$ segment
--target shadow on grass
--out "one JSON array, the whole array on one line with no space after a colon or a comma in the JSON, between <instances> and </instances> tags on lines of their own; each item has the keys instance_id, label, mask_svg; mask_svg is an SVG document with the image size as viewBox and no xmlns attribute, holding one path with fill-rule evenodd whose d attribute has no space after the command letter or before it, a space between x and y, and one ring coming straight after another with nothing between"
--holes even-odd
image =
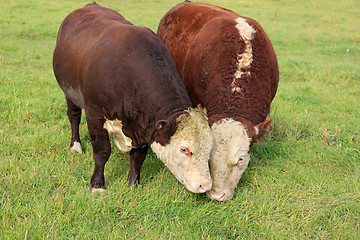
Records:
<instances>
[{"instance_id":1,"label":"shadow on grass","mask_svg":"<svg viewBox=\"0 0 360 240\"><path fill-rule=\"evenodd\" d=\"M106 165L105 172L107 171L107 175L106 184L109 188L112 184L112 182L117 182L119 181L127 186L128 186L127 178L130 168L130 157L129 153L122 153L116 148L114 144L112 144L112 153ZM152 184L153 180L157 178L161 173L165 167L161 160L156 157L155 152L154 154L150 148L140 171L140 185L145 186L149 184Z\"/></svg>"},{"instance_id":2,"label":"shadow on grass","mask_svg":"<svg viewBox=\"0 0 360 240\"><path fill-rule=\"evenodd\" d=\"M248 167L239 182L237 188L237 192L241 192L241 189L249 184L253 184L255 175L260 174L272 167L282 169L281 165L286 162L291 161L295 158L294 155L298 145L311 138L314 138L316 135L311 127L307 122L303 123L299 123L296 119L292 122L288 122L281 118L277 117L273 120L271 128L264 142L254 144L251 149L251 159Z\"/></svg>"},{"instance_id":3,"label":"shadow on grass","mask_svg":"<svg viewBox=\"0 0 360 240\"><path fill-rule=\"evenodd\" d=\"M314 137L314 132L307 123L299 123L295 121L288 122L281 118L276 117L273 121L271 128L264 142L253 144L251 151L251 160L247 169L240 180L235 194L241 193L243 188L254 183L255 174L260 174L270 167L289 161L294 158L294 146L300 141L305 141L310 138ZM116 187L119 184L127 188L127 177L130 166L130 161L129 154L120 152L112 142L112 153L105 169L106 184L106 188ZM150 149L141 170L140 185L145 188L152 185L162 184L164 180L165 168L164 164L156 156ZM82 138L84 149L88 151L92 151L92 149L87 131ZM209 201L205 194L196 194L196 201L201 202ZM93 160L92 160L91 169L93 168ZM92 170L89 176L89 181L91 176Z\"/></svg>"}]
</instances>

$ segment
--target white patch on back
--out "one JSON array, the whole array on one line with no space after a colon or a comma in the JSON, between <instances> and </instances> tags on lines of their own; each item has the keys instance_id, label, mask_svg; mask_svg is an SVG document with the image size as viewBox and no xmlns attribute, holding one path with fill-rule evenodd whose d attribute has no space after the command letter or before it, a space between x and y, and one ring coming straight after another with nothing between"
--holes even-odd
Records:
<instances>
[{"instance_id":1,"label":"white patch on back","mask_svg":"<svg viewBox=\"0 0 360 240\"><path fill-rule=\"evenodd\" d=\"M123 152L127 152L131 150L133 148L132 145L132 139L128 137L123 133L122 129L122 125L121 121L117 119L113 120L110 120L105 118L106 120L103 127L108 131L109 135L109 136L113 136L114 142L116 146L119 150Z\"/></svg>"},{"instance_id":2,"label":"white patch on back","mask_svg":"<svg viewBox=\"0 0 360 240\"><path fill-rule=\"evenodd\" d=\"M75 151L79 153L80 154L84 153L82 151L82 149L81 144L79 142L75 141L73 145L70 149L70 152L74 152Z\"/></svg>"},{"instance_id":3,"label":"white patch on back","mask_svg":"<svg viewBox=\"0 0 360 240\"><path fill-rule=\"evenodd\" d=\"M236 86L236 79L243 77L244 74L248 75L252 74L250 72L250 66L253 60L251 40L253 39L253 34L256 32L253 27L248 24L244 18L238 17L238 18L234 20L238 23L235 26L239 32L240 35L242 40L244 41L245 45L244 49L242 53L238 55L237 60L237 71L235 72L233 81L231 84L231 88L232 92L236 92L240 93L241 92L241 88Z\"/></svg>"}]
</instances>

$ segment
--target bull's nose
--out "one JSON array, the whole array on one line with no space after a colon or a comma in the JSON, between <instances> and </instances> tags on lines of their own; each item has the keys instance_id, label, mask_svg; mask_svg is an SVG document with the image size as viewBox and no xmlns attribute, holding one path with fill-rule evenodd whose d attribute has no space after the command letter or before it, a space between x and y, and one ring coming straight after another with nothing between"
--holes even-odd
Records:
<instances>
[{"instance_id":1,"label":"bull's nose","mask_svg":"<svg viewBox=\"0 0 360 240\"><path fill-rule=\"evenodd\" d=\"M209 192L208 193L209 198L218 200L219 201L224 201L225 199L225 193L221 194L217 194Z\"/></svg>"},{"instance_id":2,"label":"bull's nose","mask_svg":"<svg viewBox=\"0 0 360 240\"><path fill-rule=\"evenodd\" d=\"M199 189L197 190L201 193L203 193L208 191L211 190L212 186L210 185L200 185Z\"/></svg>"}]
</instances>

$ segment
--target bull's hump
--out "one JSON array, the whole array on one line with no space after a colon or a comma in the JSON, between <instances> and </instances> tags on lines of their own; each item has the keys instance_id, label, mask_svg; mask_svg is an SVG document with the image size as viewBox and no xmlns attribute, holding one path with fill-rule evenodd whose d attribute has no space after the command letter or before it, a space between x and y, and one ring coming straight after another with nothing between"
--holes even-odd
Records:
<instances>
[{"instance_id":1,"label":"bull's hump","mask_svg":"<svg viewBox=\"0 0 360 240\"><path fill-rule=\"evenodd\" d=\"M125 19L122 15L115 11L101 6L95 3L91 3L82 8L76 10L71 13L67 16L62 24L61 28L61 32L70 35L76 35L77 33L88 29L93 31L96 28L100 29L105 29L104 25L114 24L112 23L118 24L131 25L133 24Z\"/></svg>"}]
</instances>

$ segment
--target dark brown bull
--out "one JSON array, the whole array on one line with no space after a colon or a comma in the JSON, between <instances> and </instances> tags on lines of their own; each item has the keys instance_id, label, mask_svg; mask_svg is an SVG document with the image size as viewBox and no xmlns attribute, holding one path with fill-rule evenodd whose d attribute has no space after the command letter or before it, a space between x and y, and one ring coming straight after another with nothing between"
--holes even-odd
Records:
<instances>
[{"instance_id":1,"label":"dark brown bull","mask_svg":"<svg viewBox=\"0 0 360 240\"><path fill-rule=\"evenodd\" d=\"M69 118L72 130L71 149L81 153L81 148L79 132L81 109L85 110L87 123L90 136L95 164L95 168L91 180L91 188L101 190L105 184L104 177L104 167L111 153L111 145L108 137L113 135L116 146L123 152L130 151L130 169L127 181L131 184L139 181L141 167L150 145L153 150L178 179L192 192L205 192L211 188L211 180L208 165L208 161L213 142L212 134L205 117L201 111L191 108L191 103L185 88L178 74L164 45L150 29L134 26L118 13L94 3L88 5L69 14L62 23L59 32L53 58L53 65L55 76L66 97Z\"/></svg>"},{"instance_id":2,"label":"dark brown bull","mask_svg":"<svg viewBox=\"0 0 360 240\"><path fill-rule=\"evenodd\" d=\"M270 40L258 22L250 18L243 17L229 10L220 7L204 4L184 2L171 9L161 20L158 30L158 35L167 47L182 78L192 101L194 105L200 105L206 108L209 122L215 138L216 144L210 160L210 168L213 181L213 189L207 193L209 197L222 201L233 198L235 188L250 159L250 148L253 143L263 138L269 129L272 119L267 117L270 111L270 105L276 93L279 77L278 66L276 56Z\"/></svg>"}]
</instances>

